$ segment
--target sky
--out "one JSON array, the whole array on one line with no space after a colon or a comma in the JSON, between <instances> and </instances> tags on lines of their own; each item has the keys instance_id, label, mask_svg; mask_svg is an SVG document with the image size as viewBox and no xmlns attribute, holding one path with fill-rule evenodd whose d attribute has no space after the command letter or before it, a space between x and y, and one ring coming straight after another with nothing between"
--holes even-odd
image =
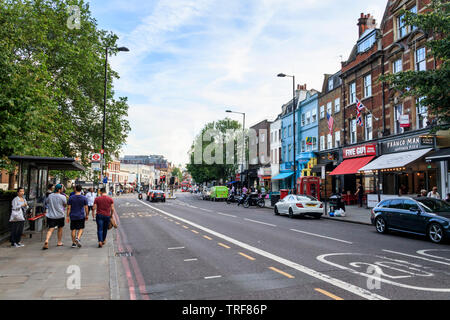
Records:
<instances>
[{"instance_id":1,"label":"sky","mask_svg":"<svg viewBox=\"0 0 450 320\"><path fill-rule=\"evenodd\" d=\"M122 150L122 155L140 155L161 154L174 164L184 166L188 161L188 153L193 140L206 123L223 119L227 116L242 123L242 115L225 113L227 109L246 113L246 128L266 119L273 121L281 111L281 106L292 99L292 78L280 78L275 76L280 73L295 75L296 84L306 84L307 88L321 91L324 74L333 74L340 70L340 62L347 59L358 38L357 20L362 12L374 16L379 27L387 0L135 0L88 0L92 15L97 21L99 28L111 31L119 36L118 45L128 47L130 52L121 52L109 59L111 66L121 77L114 82L116 97L128 96L129 110L128 118L131 128L127 141Z\"/></svg>"}]
</instances>

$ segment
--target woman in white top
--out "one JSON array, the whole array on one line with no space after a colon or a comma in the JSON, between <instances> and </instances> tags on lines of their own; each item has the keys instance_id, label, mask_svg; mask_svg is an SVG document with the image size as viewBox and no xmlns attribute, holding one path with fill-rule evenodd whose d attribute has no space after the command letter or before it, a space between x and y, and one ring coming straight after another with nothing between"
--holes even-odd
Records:
<instances>
[{"instance_id":1,"label":"woman in white top","mask_svg":"<svg viewBox=\"0 0 450 320\"><path fill-rule=\"evenodd\" d=\"M433 187L432 191L429 192L427 196L428 197L432 198L441 199L439 193L437 191L437 187Z\"/></svg>"},{"instance_id":2,"label":"woman in white top","mask_svg":"<svg viewBox=\"0 0 450 320\"><path fill-rule=\"evenodd\" d=\"M11 224L11 235L10 239L11 243L11 246L18 248L19 247L23 247L24 245L20 243L20 242L24 227L24 220L25 222L24 212L28 207L27 202L24 197L24 189L19 187L18 191L18 195L13 199L12 203L12 207L11 216L9 221Z\"/></svg>"},{"instance_id":3,"label":"woman in white top","mask_svg":"<svg viewBox=\"0 0 450 320\"><path fill-rule=\"evenodd\" d=\"M91 210L92 212L92 216L95 222L95 215L94 217L93 207L96 196L97 195L93 192L93 188L90 188L88 194L87 192L86 197L88 201L88 215Z\"/></svg>"}]
</instances>

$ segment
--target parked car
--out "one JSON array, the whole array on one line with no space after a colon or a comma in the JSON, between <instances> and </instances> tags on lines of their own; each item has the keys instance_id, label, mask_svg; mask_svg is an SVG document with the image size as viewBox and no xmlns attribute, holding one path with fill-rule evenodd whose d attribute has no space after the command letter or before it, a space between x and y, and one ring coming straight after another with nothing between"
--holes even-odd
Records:
<instances>
[{"instance_id":1,"label":"parked car","mask_svg":"<svg viewBox=\"0 0 450 320\"><path fill-rule=\"evenodd\" d=\"M149 201L150 201L152 194L154 190L150 189L149 189L147 193L147 197L146 200Z\"/></svg>"},{"instance_id":2,"label":"parked car","mask_svg":"<svg viewBox=\"0 0 450 320\"><path fill-rule=\"evenodd\" d=\"M164 191L160 190L153 190L152 194L150 198L151 203L152 202L156 202L160 201L165 202L166 200L165 194Z\"/></svg>"},{"instance_id":3,"label":"parked car","mask_svg":"<svg viewBox=\"0 0 450 320\"><path fill-rule=\"evenodd\" d=\"M290 218L292 218L297 215L300 216L311 216L319 220L324 212L324 207L322 202L311 196L307 195L288 195L276 203L274 207L274 211L275 215L284 214L288 214Z\"/></svg>"},{"instance_id":4,"label":"parked car","mask_svg":"<svg viewBox=\"0 0 450 320\"><path fill-rule=\"evenodd\" d=\"M372 223L375 227L377 232L381 233L385 233L392 230L427 236L433 243L441 243L450 237L450 205L444 201L437 199L425 197L417 197L413 198L403 197L398 198L387 199L378 203L376 207L372 209L371 218Z\"/></svg>"},{"instance_id":5,"label":"parked car","mask_svg":"<svg viewBox=\"0 0 450 320\"><path fill-rule=\"evenodd\" d=\"M210 198L210 200L214 201L221 200L226 200L228 197L228 188L224 186L213 186L215 187L211 187Z\"/></svg>"},{"instance_id":6,"label":"parked car","mask_svg":"<svg viewBox=\"0 0 450 320\"><path fill-rule=\"evenodd\" d=\"M201 195L203 200L209 200L210 198L210 192L211 194L210 188L204 188Z\"/></svg>"}]
</instances>

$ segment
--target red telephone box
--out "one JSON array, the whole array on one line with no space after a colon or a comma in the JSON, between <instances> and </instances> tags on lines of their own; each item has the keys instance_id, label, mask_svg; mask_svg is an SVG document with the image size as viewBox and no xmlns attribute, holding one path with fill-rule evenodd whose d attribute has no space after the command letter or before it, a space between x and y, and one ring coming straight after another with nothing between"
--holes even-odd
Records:
<instances>
[{"instance_id":1,"label":"red telephone box","mask_svg":"<svg viewBox=\"0 0 450 320\"><path fill-rule=\"evenodd\" d=\"M302 194L309 195L316 198L320 201L320 177L307 176L305 177L299 177L297 180L297 194Z\"/></svg>"}]
</instances>

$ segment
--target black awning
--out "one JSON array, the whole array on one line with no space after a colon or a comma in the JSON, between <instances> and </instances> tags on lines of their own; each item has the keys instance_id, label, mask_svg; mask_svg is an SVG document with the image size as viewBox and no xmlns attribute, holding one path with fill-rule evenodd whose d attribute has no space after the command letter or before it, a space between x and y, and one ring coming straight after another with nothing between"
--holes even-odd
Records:
<instances>
[{"instance_id":1,"label":"black awning","mask_svg":"<svg viewBox=\"0 0 450 320\"><path fill-rule=\"evenodd\" d=\"M27 163L32 164L38 166L44 166L48 167L48 170L52 170L75 171L85 171L86 169L73 158L66 158L48 157L26 156L13 156L15 155L7 157L11 160L21 163Z\"/></svg>"},{"instance_id":2,"label":"black awning","mask_svg":"<svg viewBox=\"0 0 450 320\"><path fill-rule=\"evenodd\" d=\"M437 151L430 155L425 158L426 161L443 161L450 160L450 148L446 148Z\"/></svg>"}]
</instances>

